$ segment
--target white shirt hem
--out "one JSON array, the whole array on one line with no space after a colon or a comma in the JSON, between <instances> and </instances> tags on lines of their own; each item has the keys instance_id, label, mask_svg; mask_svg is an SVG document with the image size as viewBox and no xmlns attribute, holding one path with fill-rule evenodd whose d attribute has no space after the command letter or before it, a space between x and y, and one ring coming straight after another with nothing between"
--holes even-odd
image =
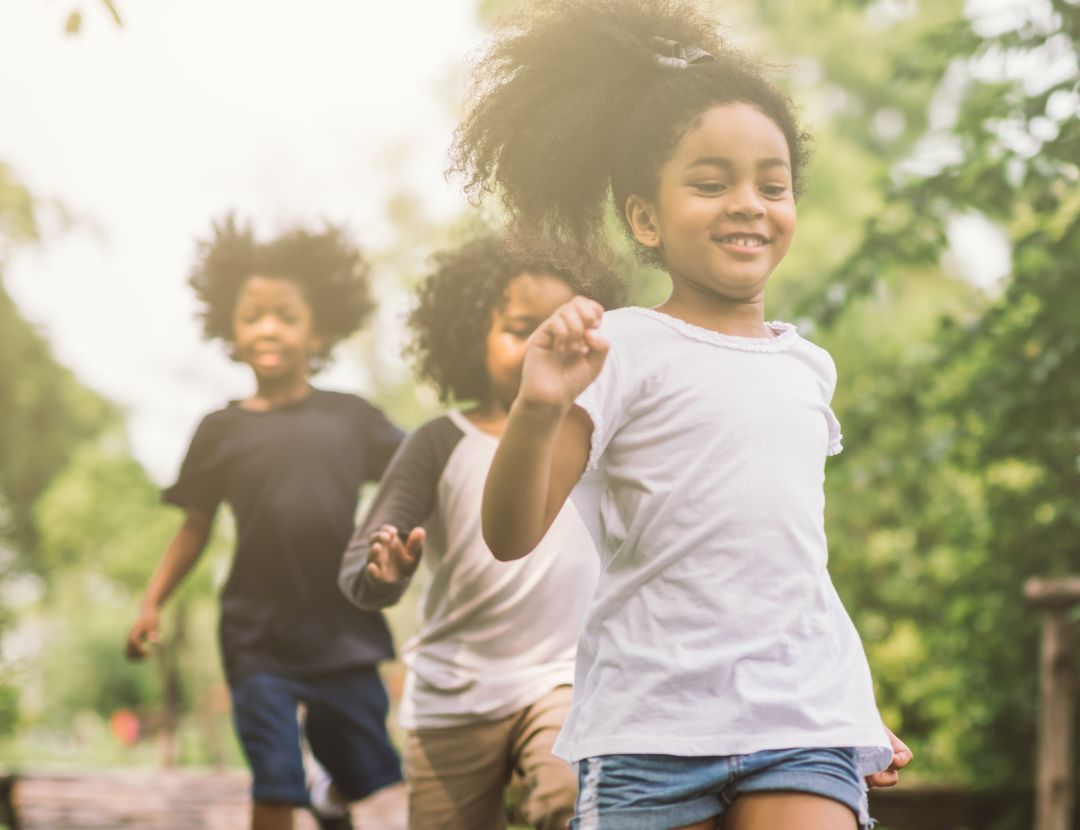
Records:
<instances>
[{"instance_id":1,"label":"white shirt hem","mask_svg":"<svg viewBox=\"0 0 1080 830\"><path fill-rule=\"evenodd\" d=\"M807 748L853 747L859 750L859 775L869 775L886 769L892 761L892 747L882 730L845 731L809 735L803 732L770 734L767 738L749 736L735 739L730 736L711 736L692 739L660 738L653 736L621 735L572 743L561 735L553 747L553 754L571 763L602 755L645 754L657 754L691 757L745 755L767 750Z\"/></svg>"}]
</instances>

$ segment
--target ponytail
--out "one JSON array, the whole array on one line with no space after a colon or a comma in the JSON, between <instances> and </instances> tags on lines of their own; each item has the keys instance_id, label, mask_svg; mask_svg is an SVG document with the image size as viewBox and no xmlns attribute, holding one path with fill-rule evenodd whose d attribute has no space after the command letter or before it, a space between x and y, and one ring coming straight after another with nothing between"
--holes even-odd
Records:
<instances>
[{"instance_id":1,"label":"ponytail","mask_svg":"<svg viewBox=\"0 0 1080 830\"><path fill-rule=\"evenodd\" d=\"M550 0L526 5L519 13L500 21L500 30L472 67L472 86L451 152L451 171L463 175L465 191L475 199L494 192L508 215L510 231L520 240L545 238L587 254L604 252L603 215L612 195L620 217L628 195L653 196L660 169L692 122L708 108L740 100L757 106L783 129L791 149L793 175L798 172L804 145L788 99L764 79L765 67L725 44L714 15L696 0Z\"/></svg>"}]
</instances>

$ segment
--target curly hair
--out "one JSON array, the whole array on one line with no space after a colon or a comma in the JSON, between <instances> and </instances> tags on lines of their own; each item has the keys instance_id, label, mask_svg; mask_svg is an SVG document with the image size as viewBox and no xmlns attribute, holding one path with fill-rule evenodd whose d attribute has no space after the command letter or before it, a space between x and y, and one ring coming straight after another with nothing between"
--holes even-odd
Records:
<instances>
[{"instance_id":1,"label":"curly hair","mask_svg":"<svg viewBox=\"0 0 1080 830\"><path fill-rule=\"evenodd\" d=\"M218 338L228 343L233 342L233 315L239 294L247 280L255 275L288 279L299 287L312 312L314 329L324 338L324 347L312 360L312 371L327 365L334 346L359 328L375 307L370 291L369 268L359 250L342 229L327 223L321 234L296 227L267 242L258 242L250 225L238 226L233 215L213 224L213 237L198 242L197 259L188 281L202 304L200 311L204 337L208 339Z\"/></svg>"},{"instance_id":2,"label":"curly hair","mask_svg":"<svg viewBox=\"0 0 1080 830\"><path fill-rule=\"evenodd\" d=\"M524 273L556 276L577 293L595 300L608 309L616 307L623 301L625 286L613 269L595 262L588 271L578 267L570 269L552 245L525 253L511 247L499 235L488 235L474 240L456 249L436 253L433 258L436 269L418 287L416 304L408 319L412 339L407 351L414 359L417 375L435 385L442 401L484 400L490 391L486 363L486 342L494 310L505 302L507 285Z\"/></svg>"},{"instance_id":3,"label":"curly hair","mask_svg":"<svg viewBox=\"0 0 1080 830\"><path fill-rule=\"evenodd\" d=\"M463 174L466 192L476 200L484 192L497 193L515 234L526 241L542 233L574 248L594 252L604 250L604 210L611 200L628 231L623 209L630 195L654 198L661 170L684 134L695 126L707 110L724 104L746 103L757 107L777 125L788 141L795 194L801 193L810 137L800 128L792 100L766 78L775 67L732 48L720 34L718 22L703 0L527 0L518 12L500 20L500 31L475 61L465 115L455 134L449 173ZM657 59L657 37L711 53L713 63L681 67L663 66ZM662 266L657 250L640 250L644 260Z\"/></svg>"}]
</instances>

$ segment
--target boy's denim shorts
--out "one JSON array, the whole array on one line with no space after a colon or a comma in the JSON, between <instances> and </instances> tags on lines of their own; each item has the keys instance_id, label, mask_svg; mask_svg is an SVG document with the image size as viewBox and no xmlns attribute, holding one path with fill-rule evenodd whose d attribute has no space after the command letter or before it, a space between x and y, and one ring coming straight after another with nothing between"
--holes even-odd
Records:
<instances>
[{"instance_id":1,"label":"boy's denim shorts","mask_svg":"<svg viewBox=\"0 0 1080 830\"><path fill-rule=\"evenodd\" d=\"M313 755L330 775L338 790L349 800L358 800L378 789L401 780L400 762L388 736L385 723L389 699L375 667L363 667L339 673L309 678L290 678L268 673L255 673L242 678L231 688L235 726L253 774L252 799L258 802L279 802L305 806L309 803L302 756L298 704L306 706L304 729Z\"/></svg>"},{"instance_id":2,"label":"boy's denim shorts","mask_svg":"<svg viewBox=\"0 0 1080 830\"><path fill-rule=\"evenodd\" d=\"M719 827L726 808L742 793L769 791L795 791L828 797L852 809L860 828L870 828L865 782L858 771L856 750L847 748L813 748L763 751L747 755L694 757L659 755L606 755L583 760L578 764L579 792L575 818L569 826L574 830L672 830L715 817Z\"/></svg>"}]
</instances>

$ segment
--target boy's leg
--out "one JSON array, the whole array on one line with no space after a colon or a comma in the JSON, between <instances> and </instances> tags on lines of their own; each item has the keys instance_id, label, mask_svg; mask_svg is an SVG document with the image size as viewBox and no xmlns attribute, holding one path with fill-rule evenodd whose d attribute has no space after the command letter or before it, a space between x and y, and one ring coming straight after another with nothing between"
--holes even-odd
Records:
<instances>
[{"instance_id":1,"label":"boy's leg","mask_svg":"<svg viewBox=\"0 0 1080 830\"><path fill-rule=\"evenodd\" d=\"M233 717L236 730L253 775L252 794L252 830L290 830L293 806L306 804L307 800L297 718L297 698L291 680L266 673L257 673L243 678L232 687Z\"/></svg>"},{"instance_id":2,"label":"boy's leg","mask_svg":"<svg viewBox=\"0 0 1080 830\"><path fill-rule=\"evenodd\" d=\"M252 830L293 830L293 812L294 808L292 804L281 804L265 802L253 802L251 826Z\"/></svg>"},{"instance_id":3,"label":"boy's leg","mask_svg":"<svg viewBox=\"0 0 1080 830\"><path fill-rule=\"evenodd\" d=\"M578 792L576 772L568 763L552 755L551 750L571 708L573 689L569 686L559 686L515 717L511 737L512 758L524 781L526 796L522 809L525 817L531 825L541 830L564 830L567 821L573 817Z\"/></svg>"},{"instance_id":4,"label":"boy's leg","mask_svg":"<svg viewBox=\"0 0 1080 830\"><path fill-rule=\"evenodd\" d=\"M377 790L401 780L400 762L387 734L386 723L389 699L375 667L362 667L337 674L297 681L307 712L305 729L313 755L330 775L335 789L347 801L356 801Z\"/></svg>"},{"instance_id":5,"label":"boy's leg","mask_svg":"<svg viewBox=\"0 0 1080 830\"><path fill-rule=\"evenodd\" d=\"M511 771L508 755L509 733L515 718L507 718L496 722L410 731L406 741L404 759L409 791L409 830L470 830L474 828L501 830L507 825L503 793Z\"/></svg>"}]
</instances>

